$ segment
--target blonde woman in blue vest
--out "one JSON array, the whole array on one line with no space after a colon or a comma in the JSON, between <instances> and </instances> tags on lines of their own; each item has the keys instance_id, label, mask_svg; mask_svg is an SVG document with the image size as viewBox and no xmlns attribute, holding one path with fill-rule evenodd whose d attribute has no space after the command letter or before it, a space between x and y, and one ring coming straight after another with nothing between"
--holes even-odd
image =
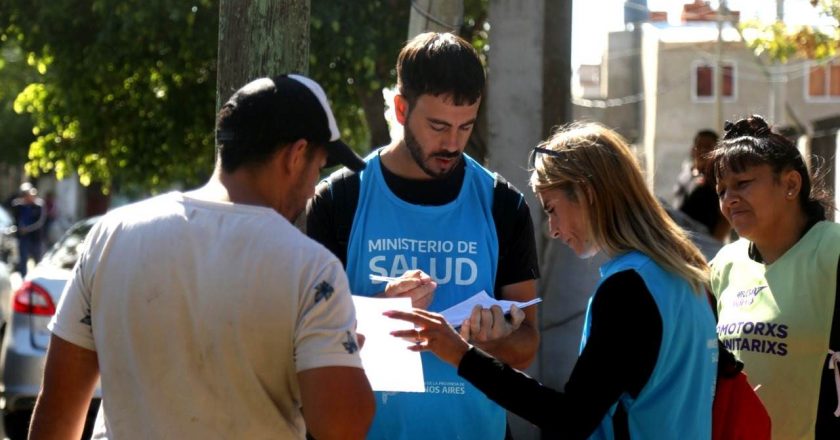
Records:
<instances>
[{"instance_id":1,"label":"blonde woman in blue vest","mask_svg":"<svg viewBox=\"0 0 840 440\"><path fill-rule=\"evenodd\" d=\"M548 217L551 236L569 246L582 259L602 252L610 258L601 268L602 277L587 310L579 358L563 391L552 390L470 345L438 315L420 309L410 313L388 312L389 316L414 322L416 330L394 332L395 336L417 338L416 351L429 350L458 368L458 373L499 404L542 428L548 438L710 439L711 435L711 411L718 353L713 314L705 293L708 282L708 267L701 253L663 210L647 187L635 157L619 135L597 123L567 125L535 149L531 185ZM522 311L512 309L514 322Z\"/></svg>"},{"instance_id":2,"label":"blonde woman in blue vest","mask_svg":"<svg viewBox=\"0 0 840 440\"><path fill-rule=\"evenodd\" d=\"M771 130L761 116L752 116L726 125L726 134L712 155L721 211L742 239L723 248L714 259L711 284L718 301L718 333L723 343L745 363L745 370L771 416L774 439L840 439L840 409L837 398L840 391L840 381L830 367L840 356L832 357L833 350L840 350L840 317L838 313L838 266L840 262L840 225L826 220L831 208L829 194L811 176L800 153L792 142Z\"/></svg>"}]
</instances>

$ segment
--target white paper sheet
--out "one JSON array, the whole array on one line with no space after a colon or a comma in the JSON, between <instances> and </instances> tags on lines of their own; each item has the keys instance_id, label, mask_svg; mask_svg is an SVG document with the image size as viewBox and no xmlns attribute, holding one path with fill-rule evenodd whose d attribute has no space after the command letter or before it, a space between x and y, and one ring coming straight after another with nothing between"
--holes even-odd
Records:
<instances>
[{"instance_id":1,"label":"white paper sheet","mask_svg":"<svg viewBox=\"0 0 840 440\"><path fill-rule=\"evenodd\" d=\"M483 289L482 291L464 301L449 308L441 312L444 317L452 326L457 327L461 325L465 319L469 317L475 305L480 305L484 308L489 308L494 305L499 305L505 314L509 313L511 306L515 305L521 309L541 302L542 298L536 298L526 302L521 302L505 300L497 300L489 296Z\"/></svg>"},{"instance_id":2,"label":"white paper sheet","mask_svg":"<svg viewBox=\"0 0 840 440\"><path fill-rule=\"evenodd\" d=\"M407 348L411 343L391 335L392 331L413 328L413 323L386 317L382 313L389 310L411 311L411 298L371 298L353 295L358 324L357 331L365 336L365 341L360 353L365 372L373 390L384 391L425 392L425 387L420 353L409 351Z\"/></svg>"}]
</instances>

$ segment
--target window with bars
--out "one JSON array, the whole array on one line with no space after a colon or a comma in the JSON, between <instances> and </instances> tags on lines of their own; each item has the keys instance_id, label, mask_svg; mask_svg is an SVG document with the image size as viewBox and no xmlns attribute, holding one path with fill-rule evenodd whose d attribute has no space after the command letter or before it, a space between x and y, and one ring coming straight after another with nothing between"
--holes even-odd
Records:
<instances>
[{"instance_id":1,"label":"window with bars","mask_svg":"<svg viewBox=\"0 0 840 440\"><path fill-rule=\"evenodd\" d=\"M818 100L823 99L840 100L840 63L833 62L828 64L818 65L812 65L809 70L807 85L807 96L812 99Z\"/></svg>"},{"instance_id":2,"label":"window with bars","mask_svg":"<svg viewBox=\"0 0 840 440\"><path fill-rule=\"evenodd\" d=\"M716 67L714 64L700 63L695 63L693 67L693 97L698 100L711 100L715 97L716 91L715 87L716 75ZM736 72L733 64L726 62L722 64L723 73L722 77L723 81L722 96L728 100L734 99L735 93L735 76Z\"/></svg>"}]
</instances>

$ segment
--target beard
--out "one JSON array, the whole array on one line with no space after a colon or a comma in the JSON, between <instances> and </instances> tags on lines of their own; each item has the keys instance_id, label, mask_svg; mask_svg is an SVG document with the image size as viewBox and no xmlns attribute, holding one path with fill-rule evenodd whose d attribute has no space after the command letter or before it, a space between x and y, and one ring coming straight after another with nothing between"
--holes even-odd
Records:
<instances>
[{"instance_id":1,"label":"beard","mask_svg":"<svg viewBox=\"0 0 840 440\"><path fill-rule=\"evenodd\" d=\"M422 147L416 139L407 123L404 127L404 141L409 151L411 156L419 168L429 176L436 179L443 179L450 175L457 168L462 155L462 152L450 152L442 151L431 154L424 158L423 154ZM451 159L456 159L450 167L446 170L436 170L427 165L425 162L436 157Z\"/></svg>"}]
</instances>

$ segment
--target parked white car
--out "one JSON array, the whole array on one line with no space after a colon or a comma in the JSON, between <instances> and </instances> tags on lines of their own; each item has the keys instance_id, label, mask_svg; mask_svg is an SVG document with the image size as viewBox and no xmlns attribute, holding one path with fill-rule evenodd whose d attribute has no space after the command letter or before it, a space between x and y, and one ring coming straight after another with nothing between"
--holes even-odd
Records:
<instances>
[{"instance_id":1,"label":"parked white car","mask_svg":"<svg viewBox=\"0 0 840 440\"><path fill-rule=\"evenodd\" d=\"M5 262L11 271L14 269L18 258L18 247L16 233L16 227L11 214L4 207L0 207L0 261Z\"/></svg>"},{"instance_id":2,"label":"parked white car","mask_svg":"<svg viewBox=\"0 0 840 440\"><path fill-rule=\"evenodd\" d=\"M22 284L12 295L11 301L3 301L3 305L11 303L10 311L4 311L4 330L0 344L0 368L2 375L0 386L0 410L2 410L5 433L11 439L25 439L33 408L41 386L46 352L51 334L46 327L54 314L65 285L71 276L76 261L83 248L85 236L99 218L95 217L75 223L28 273ZM101 394L97 387L96 396L89 412L88 432L96 414Z\"/></svg>"}]
</instances>

